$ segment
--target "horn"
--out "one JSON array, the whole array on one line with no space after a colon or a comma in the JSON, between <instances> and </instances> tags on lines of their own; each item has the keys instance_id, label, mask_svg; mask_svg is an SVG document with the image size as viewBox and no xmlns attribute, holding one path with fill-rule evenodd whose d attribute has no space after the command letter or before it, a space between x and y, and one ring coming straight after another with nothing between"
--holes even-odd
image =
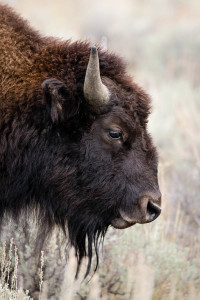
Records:
<instances>
[{"instance_id":1,"label":"horn","mask_svg":"<svg viewBox=\"0 0 200 300\"><path fill-rule=\"evenodd\" d=\"M91 49L90 56L86 72L84 84L84 96L87 101L88 102L93 106L100 106L107 103L109 99L110 94L108 88L102 83L100 75L99 64L99 60L97 48L94 45Z\"/></svg>"}]
</instances>

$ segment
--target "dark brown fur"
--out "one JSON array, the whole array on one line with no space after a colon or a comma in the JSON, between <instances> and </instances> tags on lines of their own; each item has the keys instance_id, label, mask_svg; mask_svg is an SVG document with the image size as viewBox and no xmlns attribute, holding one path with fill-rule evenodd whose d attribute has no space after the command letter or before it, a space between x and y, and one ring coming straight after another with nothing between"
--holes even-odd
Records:
<instances>
[{"instance_id":1,"label":"dark brown fur","mask_svg":"<svg viewBox=\"0 0 200 300\"><path fill-rule=\"evenodd\" d=\"M121 59L114 55L99 49L100 65L102 79L112 92L111 98L108 104L96 109L92 107L85 101L83 93L83 84L90 51L90 46L88 42L77 42L63 41L53 38L43 38L7 6L0 5L0 174L0 209L1 217L6 213L11 213L15 218L19 217L21 210L39 208L39 219L42 224L43 232L47 232L56 224L66 230L66 221L71 244L75 246L76 252L80 262L83 256L88 255L91 261L93 242L97 251L99 238L104 235L113 218L118 215L119 206L128 211L134 207L136 200L147 191L154 193L158 191L157 176L157 158L156 151L146 129L147 120L150 110L150 100L147 94L133 82L131 78L126 74L125 67ZM117 123L123 130L126 140L123 144L112 143L102 130ZM88 239L88 249L86 249L86 239Z\"/></svg>"}]
</instances>

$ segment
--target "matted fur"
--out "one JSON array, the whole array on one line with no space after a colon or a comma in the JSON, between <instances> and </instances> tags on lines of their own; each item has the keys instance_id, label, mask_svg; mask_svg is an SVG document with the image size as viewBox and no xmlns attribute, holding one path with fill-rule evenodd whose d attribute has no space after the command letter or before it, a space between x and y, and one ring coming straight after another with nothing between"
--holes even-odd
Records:
<instances>
[{"instance_id":1,"label":"matted fur","mask_svg":"<svg viewBox=\"0 0 200 300\"><path fill-rule=\"evenodd\" d=\"M147 120L150 110L150 99L146 93L132 81L126 73L124 64L120 58L113 54L99 49L100 67L102 79L112 93L108 104L95 109L85 101L83 93L83 84L91 46L88 42L78 42L62 41L58 39L42 37L35 31L10 8L4 5L0 5L0 143L0 209L1 219L6 212L17 219L24 210L39 210L38 219L43 237L56 225L68 232L70 242L75 248L79 263L84 256L89 256L88 273L91 265L93 244L97 254L99 244L112 220L119 216L119 208L129 212L136 204L136 200L147 191L154 192L158 190L157 175L157 157L156 152L146 128ZM115 120L122 126L126 136L126 140L123 144L106 142L104 137L107 126L111 126Z\"/></svg>"}]
</instances>

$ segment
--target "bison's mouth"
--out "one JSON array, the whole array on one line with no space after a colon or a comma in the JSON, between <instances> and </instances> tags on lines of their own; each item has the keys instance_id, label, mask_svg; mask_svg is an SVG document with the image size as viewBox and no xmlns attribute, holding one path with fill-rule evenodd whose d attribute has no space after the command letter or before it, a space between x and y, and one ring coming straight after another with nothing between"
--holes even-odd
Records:
<instances>
[{"instance_id":1,"label":"bison's mouth","mask_svg":"<svg viewBox=\"0 0 200 300\"><path fill-rule=\"evenodd\" d=\"M119 229L124 229L136 224L135 222L131 222L127 221L121 217L117 218L116 218L111 221L111 224L114 228Z\"/></svg>"}]
</instances>

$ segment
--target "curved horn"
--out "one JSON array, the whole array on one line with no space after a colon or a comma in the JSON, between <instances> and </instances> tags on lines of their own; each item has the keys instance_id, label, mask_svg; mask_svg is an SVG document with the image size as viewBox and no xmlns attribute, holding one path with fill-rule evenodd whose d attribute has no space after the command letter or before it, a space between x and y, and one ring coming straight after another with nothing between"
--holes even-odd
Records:
<instances>
[{"instance_id":1,"label":"curved horn","mask_svg":"<svg viewBox=\"0 0 200 300\"><path fill-rule=\"evenodd\" d=\"M100 106L108 102L110 93L109 92L108 88L102 83L100 75L99 64L99 60L97 48L94 45L91 49L90 56L87 68L86 73L84 84L84 95L86 100L93 106Z\"/></svg>"}]
</instances>

